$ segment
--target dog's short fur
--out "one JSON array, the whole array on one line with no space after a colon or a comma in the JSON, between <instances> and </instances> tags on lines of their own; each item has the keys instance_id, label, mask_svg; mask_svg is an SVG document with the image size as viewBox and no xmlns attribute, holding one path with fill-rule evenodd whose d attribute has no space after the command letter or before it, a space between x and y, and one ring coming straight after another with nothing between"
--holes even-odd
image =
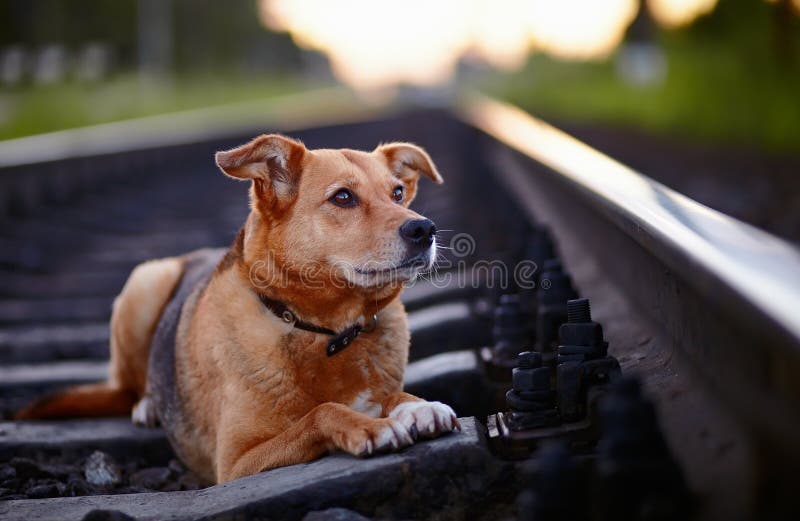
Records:
<instances>
[{"instance_id":1,"label":"dog's short fur","mask_svg":"<svg viewBox=\"0 0 800 521\"><path fill-rule=\"evenodd\" d=\"M280 135L263 135L242 146L216 155L217 165L230 177L250 181L251 212L229 251L220 253L208 250L144 263L134 270L114 304L111 325L111 362L108 382L74 388L38 402L20 413L17 418L96 416L131 413L135 422L151 425L160 419L177 453L190 468L210 481L223 482L274 467L309 461L332 449L359 455L402 448L419 437L433 437L459 427L452 409L442 403L425 401L401 391L409 344L408 321L399 297L402 284L434 261L436 243L417 252L418 263L408 263L414 249L398 230L404 223L421 217L407 207L415 195L420 173L441 184L442 180L428 154L414 145L399 143L383 145L370 153L351 150L307 150L301 143ZM329 358L324 349L331 336L295 328L265 307L258 295L282 302L300 320L338 332L378 314L377 328L359 335L347 348ZM352 191L354 204L341 208L335 195L343 188Z\"/></svg>"}]
</instances>

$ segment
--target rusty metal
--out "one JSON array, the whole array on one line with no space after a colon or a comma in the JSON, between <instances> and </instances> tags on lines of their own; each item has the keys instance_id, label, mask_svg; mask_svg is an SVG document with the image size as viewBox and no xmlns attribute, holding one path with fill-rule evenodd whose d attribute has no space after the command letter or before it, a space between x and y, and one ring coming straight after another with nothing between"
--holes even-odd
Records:
<instances>
[{"instance_id":1,"label":"rusty metal","mask_svg":"<svg viewBox=\"0 0 800 521\"><path fill-rule=\"evenodd\" d=\"M571 521L661 520L692 519L697 503L688 488L682 473L665 442L661 433L653 404L642 393L637 379L626 377L617 381L600 400L598 408L600 431L600 439L596 451L575 453L566 442L556 440L544 445L535 460L529 460L520 466L520 475L528 486L517 498L518 520Z\"/></svg>"},{"instance_id":2,"label":"rusty metal","mask_svg":"<svg viewBox=\"0 0 800 521\"><path fill-rule=\"evenodd\" d=\"M567 301L577 297L570 276L564 272L560 259L548 259L544 263L539 280L539 290L537 291L536 322L537 339L536 350L540 352L544 364L551 366L555 365L556 350L558 343L558 336L559 328L567 319Z\"/></svg>"},{"instance_id":3,"label":"rusty metal","mask_svg":"<svg viewBox=\"0 0 800 521\"><path fill-rule=\"evenodd\" d=\"M494 365L506 369L503 379L507 379L511 368L516 365L518 352L525 351L528 346L531 326L522 309L519 296L515 294L506 294L501 296L494 312L494 323L492 331L493 342L491 360Z\"/></svg>"},{"instance_id":4,"label":"rusty metal","mask_svg":"<svg viewBox=\"0 0 800 521\"><path fill-rule=\"evenodd\" d=\"M545 262L549 259L556 258L554 243L552 236L548 228L544 226L534 226L525 243L518 260L533 263L537 274L537 285L519 288L519 293L523 312L530 317L537 317L537 296L541 286L541 275ZM530 346L536 346L536 327L531 327Z\"/></svg>"},{"instance_id":5,"label":"rusty metal","mask_svg":"<svg viewBox=\"0 0 800 521\"><path fill-rule=\"evenodd\" d=\"M575 299L567 302L568 321L561 325L559 331L559 344L557 352L556 385L558 389L558 407L564 421L576 421L586 416L587 400L587 393L590 388L598 389L612 381L620 375L620 366L615 358L607 356L608 343L604 339L602 326L591 320L589 299Z\"/></svg>"},{"instance_id":6,"label":"rusty metal","mask_svg":"<svg viewBox=\"0 0 800 521\"><path fill-rule=\"evenodd\" d=\"M661 433L653 404L643 396L638 380L626 376L617 382L603 398L598 411L603 435L598 445L595 476L597 519L601 521L612 521L622 519L647 519L658 520L689 519L695 504L681 470L670 451Z\"/></svg>"},{"instance_id":7,"label":"rusty metal","mask_svg":"<svg viewBox=\"0 0 800 521\"><path fill-rule=\"evenodd\" d=\"M473 95L457 109L462 121L481 130L487 138L485 153L492 155L496 168L492 171L532 221L549 225L560 240L578 238L585 251L592 251L594 261L646 317L673 339L675 349L698 371L700 383L723 402L725 410L750 427L776 467L789 467L787 454L795 464L800 458L796 441L800 436L800 329L797 311L800 307L800 249L758 229L699 204L621 164L517 108Z\"/></svg>"},{"instance_id":8,"label":"rusty metal","mask_svg":"<svg viewBox=\"0 0 800 521\"><path fill-rule=\"evenodd\" d=\"M607 354L608 343L603 339L602 325L592 321L588 299L574 299L566 302L568 321L559 328L559 347L551 365L545 365L541 352L524 352L519 354L517 367L513 369L512 388L506 395L508 410L489 416L488 421L489 435L499 453L511 457L521 457L538 448L544 440L565 439L573 444L586 445L594 442L598 439L597 416L597 405L610 384L618 379L621 373L618 361Z\"/></svg>"},{"instance_id":9,"label":"rusty metal","mask_svg":"<svg viewBox=\"0 0 800 521\"><path fill-rule=\"evenodd\" d=\"M592 504L590 485L590 470L585 459L581 460L574 455L567 444L560 442L553 442L543 448L535 464L526 466L521 473L530 487L518 496L516 503L519 521L587 521Z\"/></svg>"},{"instance_id":10,"label":"rusty metal","mask_svg":"<svg viewBox=\"0 0 800 521\"><path fill-rule=\"evenodd\" d=\"M509 411L505 418L511 431L520 431L557 425L560 421L558 412L555 408L555 393L551 386L551 372L550 368L543 366L540 353L527 351L519 354L518 359L518 366L512 370L512 389L505 393Z\"/></svg>"}]
</instances>

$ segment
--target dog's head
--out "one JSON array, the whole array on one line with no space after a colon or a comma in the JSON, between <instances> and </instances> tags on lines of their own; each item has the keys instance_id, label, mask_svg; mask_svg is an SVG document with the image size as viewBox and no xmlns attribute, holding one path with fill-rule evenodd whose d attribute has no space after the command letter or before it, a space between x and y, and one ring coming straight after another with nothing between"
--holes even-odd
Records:
<instances>
[{"instance_id":1,"label":"dog's head","mask_svg":"<svg viewBox=\"0 0 800 521\"><path fill-rule=\"evenodd\" d=\"M247 263L269 260L283 270L304 271L305 276L316 279L322 274L360 288L376 288L413 279L420 271L431 268L436 254L436 229L433 222L408 208L415 196L420 175L424 175L439 184L442 179L428 154L418 146L405 143L384 144L369 152L341 149L308 150L302 143L280 135L262 135L239 147L216 154L216 163L228 176L251 181L251 211L244 240L244 256Z\"/></svg>"}]
</instances>

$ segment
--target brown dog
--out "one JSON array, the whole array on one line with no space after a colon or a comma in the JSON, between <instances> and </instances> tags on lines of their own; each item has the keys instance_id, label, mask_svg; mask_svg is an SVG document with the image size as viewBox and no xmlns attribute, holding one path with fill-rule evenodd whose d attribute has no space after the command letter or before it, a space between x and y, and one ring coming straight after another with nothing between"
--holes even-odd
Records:
<instances>
[{"instance_id":1,"label":"brown dog","mask_svg":"<svg viewBox=\"0 0 800 521\"><path fill-rule=\"evenodd\" d=\"M111 323L111 362L108 382L73 388L37 403L20 413L17 418L114 415L131 413L136 423L162 424L179 456L190 468L211 481L223 482L275 467L309 461L335 448L361 456L411 445L417 436L432 437L459 427L453 409L438 402L427 402L401 391L409 344L407 317L398 297L404 283L432 265L436 249L434 224L407 208L415 195L420 173L439 183L443 182L428 154L414 145L399 143L383 145L370 153L351 150L307 150L301 143L280 135L263 135L242 146L216 155L217 164L228 176L250 181L251 212L229 251L203 250L178 257L147 262L135 268L114 305Z\"/></svg>"}]
</instances>

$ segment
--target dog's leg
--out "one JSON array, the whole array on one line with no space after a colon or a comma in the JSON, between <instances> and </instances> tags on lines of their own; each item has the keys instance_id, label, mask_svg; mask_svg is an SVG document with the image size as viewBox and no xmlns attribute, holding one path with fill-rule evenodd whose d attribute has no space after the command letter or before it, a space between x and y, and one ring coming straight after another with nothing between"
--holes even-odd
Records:
<instances>
[{"instance_id":1,"label":"dog's leg","mask_svg":"<svg viewBox=\"0 0 800 521\"><path fill-rule=\"evenodd\" d=\"M118 386L133 389L140 398L144 395L150 346L150 342L160 316L183 272L183 258L166 258L144 262L133 270L121 292L114 302L110 324L111 341L110 358L110 382Z\"/></svg>"},{"instance_id":2,"label":"dog's leg","mask_svg":"<svg viewBox=\"0 0 800 521\"><path fill-rule=\"evenodd\" d=\"M154 413L144 400L137 402L144 394L151 337L159 319L162 310L180 279L183 269L183 260L179 258L165 258L140 264L133 270L120 294L114 301L110 326L110 353L109 376L106 382L69 388L43 398L25 408L15 416L19 419L77 417L93 417L131 414L133 409L133 419L153 421Z\"/></svg>"},{"instance_id":3,"label":"dog's leg","mask_svg":"<svg viewBox=\"0 0 800 521\"><path fill-rule=\"evenodd\" d=\"M252 437L244 437L241 429L223 432L218 451L217 482L223 482L249 475L272 468L310 461L333 449L338 449L357 456L368 456L375 453L398 449L413 444L413 439L408 429L392 418L372 418L341 404L329 402L316 407L285 431L273 437L259 441Z\"/></svg>"},{"instance_id":4,"label":"dog's leg","mask_svg":"<svg viewBox=\"0 0 800 521\"><path fill-rule=\"evenodd\" d=\"M412 432L424 438L433 438L456 429L460 430L460 426L455 413L451 407L438 401L429 402L410 394L403 392L397 392L389 395L382 403L383 416L397 420Z\"/></svg>"}]
</instances>

